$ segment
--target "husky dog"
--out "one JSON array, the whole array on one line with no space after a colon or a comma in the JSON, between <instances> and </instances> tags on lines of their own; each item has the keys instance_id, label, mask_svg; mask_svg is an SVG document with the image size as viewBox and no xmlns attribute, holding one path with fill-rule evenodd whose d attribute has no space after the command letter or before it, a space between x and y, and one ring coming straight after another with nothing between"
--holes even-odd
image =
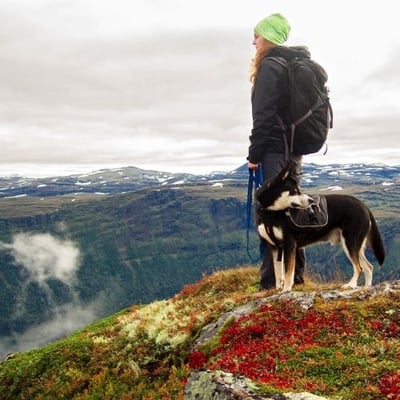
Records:
<instances>
[{"instance_id":1,"label":"husky dog","mask_svg":"<svg viewBox=\"0 0 400 400\"><path fill-rule=\"evenodd\" d=\"M367 243L373 251L380 265L384 263L385 253L383 241L375 220L372 213L366 205L358 199L349 195L330 194L325 196L328 220L324 226L301 228L291 225L286 211L291 208L299 209L311 207L314 202L313 198L301 192L297 183L292 174L292 167L289 163L273 181L266 181L256 192L256 219L259 235L269 243L272 247L276 283L276 287L284 292L292 290L294 279L296 249L316 243L327 241L333 244L341 243L343 250L353 265L353 275L350 281L342 287L347 288L356 288L360 274L364 272L365 286L372 286L373 265L366 259L365 250Z\"/></svg>"}]
</instances>

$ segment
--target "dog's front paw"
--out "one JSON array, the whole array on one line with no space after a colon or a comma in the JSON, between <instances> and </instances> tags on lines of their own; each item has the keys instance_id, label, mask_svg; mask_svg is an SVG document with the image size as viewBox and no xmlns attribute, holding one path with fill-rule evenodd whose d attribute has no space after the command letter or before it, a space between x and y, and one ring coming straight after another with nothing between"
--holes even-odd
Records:
<instances>
[{"instance_id":1,"label":"dog's front paw","mask_svg":"<svg viewBox=\"0 0 400 400\"><path fill-rule=\"evenodd\" d=\"M278 280L277 278L276 283L276 289L280 290L283 289L284 285L284 281L282 280Z\"/></svg>"},{"instance_id":2,"label":"dog's front paw","mask_svg":"<svg viewBox=\"0 0 400 400\"><path fill-rule=\"evenodd\" d=\"M345 284L340 287L343 289L356 289L358 287L356 283L355 285L349 282L350 283Z\"/></svg>"}]
</instances>

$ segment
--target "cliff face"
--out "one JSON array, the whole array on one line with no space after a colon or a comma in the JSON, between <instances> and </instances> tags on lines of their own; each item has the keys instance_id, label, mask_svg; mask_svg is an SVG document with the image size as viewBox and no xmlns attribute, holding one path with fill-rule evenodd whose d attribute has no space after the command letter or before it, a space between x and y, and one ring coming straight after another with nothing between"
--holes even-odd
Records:
<instances>
[{"instance_id":1,"label":"cliff face","mask_svg":"<svg viewBox=\"0 0 400 400\"><path fill-rule=\"evenodd\" d=\"M235 188L205 191L201 188L147 190L104 198L78 201L44 200L40 210L33 199L23 199L15 204L21 215L14 217L0 216L0 339L19 337L40 323L50 324L59 313L72 308L93 308L93 320L113 313L134 303L145 303L169 297L180 291L184 285L196 281L216 267L230 267L248 262L244 246L246 220L245 203L240 197L241 190ZM59 279L62 272L70 262L75 262L74 275L71 279ZM80 253L77 259L71 254ZM3 349L0 342L0 358Z\"/></svg>"},{"instance_id":2,"label":"cliff face","mask_svg":"<svg viewBox=\"0 0 400 400\"><path fill-rule=\"evenodd\" d=\"M130 308L88 327L72 336L31 352L10 355L0 365L0 397L4 400L22 398L41 399L44 395L48 398L87 399L98 398L121 399L225 399L257 399L290 400L330 398L374 400L379 399L398 399L400 395L400 281L386 282L367 289L342 290L337 286L323 286L308 282L291 293L257 292L258 269L249 267L216 272L193 285L187 286L173 298Z\"/></svg>"}]
</instances>

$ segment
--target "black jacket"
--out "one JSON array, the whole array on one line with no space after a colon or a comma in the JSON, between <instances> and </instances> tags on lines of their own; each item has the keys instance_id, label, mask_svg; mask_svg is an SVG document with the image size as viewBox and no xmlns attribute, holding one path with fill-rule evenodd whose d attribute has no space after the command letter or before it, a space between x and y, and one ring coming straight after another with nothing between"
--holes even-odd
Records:
<instances>
[{"instance_id":1,"label":"black jacket","mask_svg":"<svg viewBox=\"0 0 400 400\"><path fill-rule=\"evenodd\" d=\"M278 114L284 118L288 104L289 99L288 90L288 80L286 68L278 62L271 58L280 57L289 60L296 57L310 58L310 53L306 47L291 47L279 46L272 49L261 62L259 68L252 90L251 101L252 108L253 126L250 137L250 142L249 151L247 159L253 163L260 163L266 153L284 153L285 149L282 131L278 124L276 117Z\"/></svg>"}]
</instances>

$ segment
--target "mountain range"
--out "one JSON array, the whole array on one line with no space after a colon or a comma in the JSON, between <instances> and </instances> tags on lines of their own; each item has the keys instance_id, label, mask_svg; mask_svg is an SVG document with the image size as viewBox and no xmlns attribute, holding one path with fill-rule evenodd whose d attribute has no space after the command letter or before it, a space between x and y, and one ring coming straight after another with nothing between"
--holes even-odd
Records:
<instances>
[{"instance_id":1,"label":"mountain range","mask_svg":"<svg viewBox=\"0 0 400 400\"><path fill-rule=\"evenodd\" d=\"M182 185L216 184L227 182L247 182L249 173L245 164L234 170L226 172L216 172L204 175L196 175L184 173L173 173L149 170L144 170L134 167L123 167L115 169L104 169L85 174L58 177L30 178L19 176L0 177L0 198L8 198L26 196L56 196L70 194L114 194L133 191L140 189L159 186L164 187L172 187ZM302 185L305 189L313 187L347 185L362 185L367 186L379 184L384 188L400 183L400 166L392 166L368 164L335 164L329 165L305 164L303 172Z\"/></svg>"}]
</instances>

